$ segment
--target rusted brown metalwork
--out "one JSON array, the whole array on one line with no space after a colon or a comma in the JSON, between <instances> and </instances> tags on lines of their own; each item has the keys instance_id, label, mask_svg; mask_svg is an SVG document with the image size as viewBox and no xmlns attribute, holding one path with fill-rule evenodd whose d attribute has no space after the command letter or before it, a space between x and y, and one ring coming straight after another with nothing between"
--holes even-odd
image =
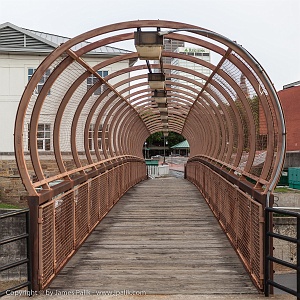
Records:
<instances>
[{"instance_id":1,"label":"rusted brown metalwork","mask_svg":"<svg viewBox=\"0 0 300 300\"><path fill-rule=\"evenodd\" d=\"M186 173L187 179L193 182L197 186L204 196L206 200L232 244L234 248L237 252L249 273L253 281L259 289L263 289L263 236L265 195L255 192L254 187L249 183L243 182L235 176L231 175L224 171L224 175L218 168L199 158L194 158L187 165Z\"/></svg>"},{"instance_id":2,"label":"rusted brown metalwork","mask_svg":"<svg viewBox=\"0 0 300 300\"><path fill-rule=\"evenodd\" d=\"M25 89L19 106L15 128L15 146L16 158L21 177L28 192L32 221L32 245L37 258L33 260L34 276L34 289L44 289L96 225L116 202L131 186L146 178L146 170L142 151L144 142L149 135L164 128L161 112L152 97L155 92L148 87L148 70L169 71L166 79L168 128L183 135L189 142L191 156L186 166L187 178L199 187L257 285L262 289L262 208L273 200L270 196L282 167L285 148L285 131L283 115L277 95L268 77L258 62L238 44L212 31L188 24L159 20L145 20L118 23L98 28L82 34L66 42L53 51L39 66ZM184 67L163 63L163 59L134 66L139 54L123 52L116 55L103 54L103 59L90 65L87 61L92 50L118 42L133 40L136 28L170 30L166 37L206 48L219 57L219 61L214 64L195 57L178 53L163 51L162 58L180 59L208 68L209 75ZM36 141L39 123L50 123L52 142L50 151L40 152ZM48 68L51 72L38 96L33 92ZM66 232L62 225L62 212L72 217ZM114 70L105 77L101 77L97 72L106 68ZM87 89L86 80L92 75L97 80ZM249 233L244 228L243 218L249 219ZM252 243L248 244L241 237L247 233ZM178 74L179 71L190 74L194 79ZM61 247L62 237L66 238L66 247ZM260 239L251 240L253 231ZM246 216L246 207L251 207L251 212ZM117 64L123 64L119 69L113 68ZM50 162L52 167L50 173L47 167ZM177 33L173 30L182 30L184 34ZM93 39L89 44L84 41Z\"/></svg>"}]
</instances>

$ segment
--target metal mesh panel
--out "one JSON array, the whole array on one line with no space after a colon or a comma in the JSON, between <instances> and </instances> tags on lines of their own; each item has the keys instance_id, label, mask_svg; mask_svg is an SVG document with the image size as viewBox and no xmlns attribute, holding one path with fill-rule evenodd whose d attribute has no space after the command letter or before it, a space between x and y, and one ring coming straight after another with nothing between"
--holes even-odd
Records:
<instances>
[{"instance_id":1,"label":"metal mesh panel","mask_svg":"<svg viewBox=\"0 0 300 300\"><path fill-rule=\"evenodd\" d=\"M236 188L231 186L232 185L228 185L228 196L226 204L227 213L226 218L226 229L234 246L237 247L237 242L238 214L238 209L237 194L237 190Z\"/></svg>"},{"instance_id":2,"label":"metal mesh panel","mask_svg":"<svg viewBox=\"0 0 300 300\"><path fill-rule=\"evenodd\" d=\"M261 100L259 96L255 90L253 86L242 72L233 63L228 60L226 60L221 68L233 79L240 88L243 95L248 104L252 114L249 118L253 119L255 127L255 145L256 153L253 166L250 171L253 175L260 176L262 169L261 165L264 163L266 155L264 155L267 147L267 137L260 135L260 124L266 123L259 120L262 118L266 120L265 112L261 108ZM244 125L244 136L250 136L250 130L248 122L243 121ZM241 105L237 105L243 120L244 120L247 114L246 110ZM239 167L243 167L242 163Z\"/></svg>"},{"instance_id":3,"label":"metal mesh panel","mask_svg":"<svg viewBox=\"0 0 300 300\"><path fill-rule=\"evenodd\" d=\"M55 273L55 262L54 239L55 232L54 223L54 203L52 202L40 208L40 218L42 218L41 232L42 240L40 245L41 259L41 271L43 287L54 275Z\"/></svg>"},{"instance_id":4,"label":"metal mesh panel","mask_svg":"<svg viewBox=\"0 0 300 300\"><path fill-rule=\"evenodd\" d=\"M244 196L239 194L238 197L239 208L238 225L238 246L239 250L244 258L245 258L247 262L250 262L251 240L251 212L249 199L248 199Z\"/></svg>"},{"instance_id":5,"label":"metal mesh panel","mask_svg":"<svg viewBox=\"0 0 300 300\"><path fill-rule=\"evenodd\" d=\"M104 217L108 210L108 192L107 177L107 173L105 173L101 175L99 179L100 181L99 186L100 184L100 195L99 193L100 201L100 217L101 219Z\"/></svg>"},{"instance_id":6,"label":"metal mesh panel","mask_svg":"<svg viewBox=\"0 0 300 300\"><path fill-rule=\"evenodd\" d=\"M139 173L138 182L140 182L140 181L145 179L146 166L143 164L139 164Z\"/></svg>"},{"instance_id":7,"label":"metal mesh panel","mask_svg":"<svg viewBox=\"0 0 300 300\"><path fill-rule=\"evenodd\" d=\"M119 166L115 168L113 174L113 184L112 188L113 194L113 202L116 203L118 201L119 197L120 180L120 168Z\"/></svg>"},{"instance_id":8,"label":"metal mesh panel","mask_svg":"<svg viewBox=\"0 0 300 300\"><path fill-rule=\"evenodd\" d=\"M100 177L95 177L97 178L92 179L89 184L91 185L89 186L90 192L90 202L89 206L90 212L90 227L93 228L97 223L98 222L100 213L99 214L100 194Z\"/></svg>"},{"instance_id":9,"label":"metal mesh panel","mask_svg":"<svg viewBox=\"0 0 300 300\"><path fill-rule=\"evenodd\" d=\"M129 170L130 166L129 168L130 163L127 162L126 164L125 162L123 175L124 189L127 190L128 190L129 186L129 182L130 180L129 175L130 177L129 172Z\"/></svg>"},{"instance_id":10,"label":"metal mesh panel","mask_svg":"<svg viewBox=\"0 0 300 300\"><path fill-rule=\"evenodd\" d=\"M60 57L59 56L52 64L47 71L43 74L41 79L37 86L35 87L34 91L31 96L26 112L24 112L24 116L25 120L24 119L23 134L23 150L25 154L28 153L29 149L29 133L31 116L38 96L43 86L42 81L43 83L46 81L50 74L53 69L64 59ZM30 175L33 182L36 180L36 175L33 169L33 168L32 162L29 156L25 156L26 160L26 164ZM28 70L28 79L30 79L34 73L30 75L30 67ZM34 68L31 70L35 70L35 66Z\"/></svg>"},{"instance_id":11,"label":"metal mesh panel","mask_svg":"<svg viewBox=\"0 0 300 300\"><path fill-rule=\"evenodd\" d=\"M118 191L119 197L123 192L124 190L125 192L124 183L124 164L120 166L119 167L119 180Z\"/></svg>"},{"instance_id":12,"label":"metal mesh panel","mask_svg":"<svg viewBox=\"0 0 300 300\"><path fill-rule=\"evenodd\" d=\"M70 254L74 249L74 202L73 193L71 192L59 199L55 200L55 248L56 266L58 269L60 265L64 263Z\"/></svg>"},{"instance_id":13,"label":"metal mesh panel","mask_svg":"<svg viewBox=\"0 0 300 300\"><path fill-rule=\"evenodd\" d=\"M214 189L215 188L214 183L211 179L211 175L210 173L206 174L209 176L205 177L204 178L206 187L205 188L206 192L207 191L206 195L207 197L208 203L214 200L210 197L213 195ZM198 172L198 176L200 177L203 176L200 172ZM219 205L221 202L219 201L217 202L215 202Z\"/></svg>"},{"instance_id":14,"label":"metal mesh panel","mask_svg":"<svg viewBox=\"0 0 300 300\"><path fill-rule=\"evenodd\" d=\"M79 245L89 232L89 224L88 216L89 218L88 203L88 186L89 185L85 184L74 190L75 207L76 237L76 245Z\"/></svg>"},{"instance_id":15,"label":"metal mesh panel","mask_svg":"<svg viewBox=\"0 0 300 300\"><path fill-rule=\"evenodd\" d=\"M119 198L119 191L118 193L119 186L119 167L118 167L114 169L113 180L114 183L113 188L113 200L115 204Z\"/></svg>"},{"instance_id":16,"label":"metal mesh panel","mask_svg":"<svg viewBox=\"0 0 300 300\"><path fill-rule=\"evenodd\" d=\"M239 212L238 216L239 222L238 245L238 249L242 254L242 259L246 262L246 266L248 270L251 274L258 286L262 289L263 269L263 230L262 226L263 218L263 212L262 205L252 200L251 197L241 192L238 193L239 207Z\"/></svg>"},{"instance_id":17,"label":"metal mesh panel","mask_svg":"<svg viewBox=\"0 0 300 300\"><path fill-rule=\"evenodd\" d=\"M252 67L248 64L246 60L239 55L233 51L233 55L240 61L251 71L252 75L257 79L258 85L259 97L264 99L267 101L269 110L267 113L267 115L263 112L262 105L259 106L259 132L257 142L259 146L259 150L262 149L262 150L266 148L267 140L268 136L269 136L268 132L266 128L266 118L272 119L274 132L275 144L272 151L276 154L278 150L277 148L278 140L278 119L276 116L274 104L265 86L262 81ZM270 167L269 173L265 179L270 180L271 176L274 166L274 160L273 158L271 169Z\"/></svg>"},{"instance_id":18,"label":"metal mesh panel","mask_svg":"<svg viewBox=\"0 0 300 300\"><path fill-rule=\"evenodd\" d=\"M251 235L252 241L251 240L252 249L251 253L252 255L251 261L252 273L253 271L255 277L261 279L262 281L263 277L263 259L262 255L263 251L262 249L263 245L262 245L260 237L263 235L263 223L260 217L264 214L263 213L262 206L252 201L251 202L251 217L252 225L251 223L252 231L252 237Z\"/></svg>"},{"instance_id":19,"label":"metal mesh panel","mask_svg":"<svg viewBox=\"0 0 300 300\"><path fill-rule=\"evenodd\" d=\"M63 115L61 120L60 137L60 147L62 156L64 163L67 170L71 170L75 168L75 165L71 155L71 144L70 146L72 124L74 116L79 104L87 91L87 83L85 79L78 87L72 95L66 107ZM77 151L82 153L83 149L83 145L82 143L78 146ZM79 67L78 73L81 71L82 74L85 70ZM80 131L81 139L83 135L83 131Z\"/></svg>"},{"instance_id":20,"label":"metal mesh panel","mask_svg":"<svg viewBox=\"0 0 300 300\"><path fill-rule=\"evenodd\" d=\"M136 164L132 163L133 168L132 166L129 170L130 175L129 178L130 185L133 185L134 183L134 165Z\"/></svg>"},{"instance_id":21,"label":"metal mesh panel","mask_svg":"<svg viewBox=\"0 0 300 300\"><path fill-rule=\"evenodd\" d=\"M88 116L94 103L97 101L100 96L101 95L95 95L93 94L86 103L80 115L78 120L78 124L76 130L76 141L77 149L81 149L80 152L84 152L84 131ZM98 116L102 109L104 105L113 93L110 93L109 96L101 100L100 104L93 115L91 123L93 127L94 126L96 122ZM81 164L83 165L87 165L89 161L85 160L85 155L81 155ZM91 150L92 154L94 152L93 149L98 148L98 144L94 145L94 141L92 141L93 146ZM94 162L98 161L96 155L92 155ZM102 125L104 122L103 117L101 123ZM95 130L99 131L100 130L96 128L93 130ZM102 146L103 144L104 140L103 142L102 140Z\"/></svg>"},{"instance_id":22,"label":"metal mesh panel","mask_svg":"<svg viewBox=\"0 0 300 300\"><path fill-rule=\"evenodd\" d=\"M57 111L60 105L61 101L73 82L86 70L76 62L73 62L58 76L47 95L44 101L39 119L39 124L48 124L50 128L51 135L53 135L54 122L56 117ZM70 136L67 130L63 130L60 135L60 139L63 146L64 151L70 151L70 146L67 146L66 143L70 143ZM60 172L56 168L53 163L51 169L44 169L44 172L47 177L55 175ZM73 115L68 110L64 117L64 123L71 123ZM47 159L55 162L55 158L53 152L47 152ZM53 150L53 145L50 145L50 149L43 149L46 150ZM49 143L54 139L50 137Z\"/></svg>"},{"instance_id":23,"label":"metal mesh panel","mask_svg":"<svg viewBox=\"0 0 300 300\"><path fill-rule=\"evenodd\" d=\"M220 187L220 182L219 180L215 180L214 182L213 180L213 187L212 194L209 199L209 203L212 209L212 210L217 211L217 203L221 202L223 198L223 191ZM215 196L213 199L212 196L212 195L216 195Z\"/></svg>"},{"instance_id":24,"label":"metal mesh panel","mask_svg":"<svg viewBox=\"0 0 300 300\"><path fill-rule=\"evenodd\" d=\"M202 193L222 227L243 261L246 268L259 288L263 287L262 279L263 267L263 229L262 231L263 210L261 204L252 200L250 196L246 194L233 185L224 178L199 162L188 162L186 167L187 173L187 179L194 183L200 190L204 189ZM198 171L194 171L195 167Z\"/></svg>"},{"instance_id":25,"label":"metal mesh panel","mask_svg":"<svg viewBox=\"0 0 300 300\"><path fill-rule=\"evenodd\" d=\"M107 183L108 205L108 209L109 209L113 206L114 200L114 192L115 186L113 185L114 183L114 179L113 174L114 176L114 170L112 169L108 171L107 176Z\"/></svg>"},{"instance_id":26,"label":"metal mesh panel","mask_svg":"<svg viewBox=\"0 0 300 300\"><path fill-rule=\"evenodd\" d=\"M41 206L39 211L40 225L40 231L41 239L39 249L41 259L40 262L40 285L42 289L47 286L54 277L76 250L98 222L104 217L114 204L117 199L125 193L127 189L135 183L145 178L146 170L144 162L129 162L124 165L114 167L114 168L71 190L49 202ZM131 174L131 178L125 176L127 172ZM119 185L115 190L111 187L115 187ZM124 183L120 183L124 180Z\"/></svg>"},{"instance_id":27,"label":"metal mesh panel","mask_svg":"<svg viewBox=\"0 0 300 300\"><path fill-rule=\"evenodd\" d=\"M134 172L134 177L133 184L136 184L139 180L139 168L140 170L139 165L136 161L135 163L135 169L133 170Z\"/></svg>"},{"instance_id":28,"label":"metal mesh panel","mask_svg":"<svg viewBox=\"0 0 300 300\"><path fill-rule=\"evenodd\" d=\"M237 96L235 91L231 86L224 78L217 74L216 73L213 77L213 81L216 81L227 93L232 100L236 100L237 98Z\"/></svg>"},{"instance_id":29,"label":"metal mesh panel","mask_svg":"<svg viewBox=\"0 0 300 300\"><path fill-rule=\"evenodd\" d=\"M107 96L103 98L97 107L92 117L91 124L96 124L96 122L104 106L107 102L113 96L113 92L111 92ZM93 129L98 131L98 136L101 140L101 145L100 145L94 145L94 148L98 148L96 147L99 146L99 148L101 154L102 150L103 143L101 135L102 135L102 129L96 128ZM94 162L97 162L98 160L97 156L95 155L94 151L91 151L92 158ZM90 104L88 103L93 103L89 101L92 100L93 100L92 97L91 98L84 108L84 109L86 112L87 115L88 113L88 108ZM103 117L100 123L100 127L102 126L104 122ZM85 119L82 120L85 121Z\"/></svg>"},{"instance_id":30,"label":"metal mesh panel","mask_svg":"<svg viewBox=\"0 0 300 300\"><path fill-rule=\"evenodd\" d=\"M70 145L71 127L74 115L75 115L76 110L84 95L86 94L87 90L87 85L86 80L84 80L73 93L66 106L65 111L62 117L61 124L60 144L62 152L66 152L66 154L71 151ZM82 147L77 150L83 150ZM82 72L83 74L84 70L82 67Z\"/></svg>"},{"instance_id":31,"label":"metal mesh panel","mask_svg":"<svg viewBox=\"0 0 300 300\"><path fill-rule=\"evenodd\" d=\"M219 182L219 187L222 192L222 197L219 198L217 203L218 205L218 214L221 225L226 229L227 229L228 216L228 211L227 213L228 205L228 196L229 192L232 192L229 185L224 181L222 180L220 181Z\"/></svg>"},{"instance_id":32,"label":"metal mesh panel","mask_svg":"<svg viewBox=\"0 0 300 300\"><path fill-rule=\"evenodd\" d=\"M258 82L259 82L260 88L261 93L264 93L265 95L269 95L268 94L267 90L261 80L257 75L249 64L239 55L235 52L232 52L232 54L238 58L251 72L255 77Z\"/></svg>"},{"instance_id":33,"label":"metal mesh panel","mask_svg":"<svg viewBox=\"0 0 300 300\"><path fill-rule=\"evenodd\" d=\"M247 99L250 98L250 99L257 96L257 95L252 86L248 80L238 67L235 65L229 60L224 60L226 61L222 64L221 69L229 75L241 89L240 91Z\"/></svg>"}]
</instances>

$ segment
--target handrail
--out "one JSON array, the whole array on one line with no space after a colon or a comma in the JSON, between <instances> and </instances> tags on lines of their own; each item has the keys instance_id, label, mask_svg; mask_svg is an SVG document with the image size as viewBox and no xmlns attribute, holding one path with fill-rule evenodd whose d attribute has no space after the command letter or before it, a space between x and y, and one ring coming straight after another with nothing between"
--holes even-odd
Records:
<instances>
[{"instance_id":1,"label":"handrail","mask_svg":"<svg viewBox=\"0 0 300 300\"><path fill-rule=\"evenodd\" d=\"M284 209L280 209L276 208L266 207L265 210L265 267L264 284L265 296L269 298L270 292L270 285L284 291L297 297L297 299L300 299L300 213L295 212ZM280 284L271 279L270 272L271 268L270 267L272 262L282 265L291 269L296 270L297 274L297 291ZM288 237L281 234L277 234L272 232L272 222L273 213L276 213L297 218L297 237L295 238ZM277 258L272 255L271 248L273 238L287 241L293 243L297 245L297 263L293 264Z\"/></svg>"},{"instance_id":2,"label":"handrail","mask_svg":"<svg viewBox=\"0 0 300 300\"><path fill-rule=\"evenodd\" d=\"M142 161L144 160L139 157L138 157L130 155L121 155L123 156L118 156L99 161L93 164L91 164L84 166L83 167L74 169L67 172L61 173L57 175L46 178L43 180L33 183L33 187L38 187L46 183L49 183L54 181L59 180L65 177L65 176L74 174L78 172L90 169L94 167L94 168L100 165L105 165L105 163L109 163L112 161L120 159L136 159Z\"/></svg>"},{"instance_id":3,"label":"handrail","mask_svg":"<svg viewBox=\"0 0 300 300\"><path fill-rule=\"evenodd\" d=\"M229 172L224 168L222 168L207 160L201 156L193 156L195 157L191 157L187 162L187 166L190 163L194 162L198 162L203 164L210 168L212 170L217 173L228 181L237 186L239 189L248 194L256 201L260 202L264 207L266 204L266 199L267 195L265 194L263 190L257 189L256 190L255 185L248 181L230 172Z\"/></svg>"},{"instance_id":4,"label":"handrail","mask_svg":"<svg viewBox=\"0 0 300 300\"><path fill-rule=\"evenodd\" d=\"M35 188L36 195L29 194L29 203L30 202L38 198L39 204L44 203L65 192L71 189L75 186L83 183L95 177L127 162L140 162L145 163L144 159L140 157L135 156L131 155L124 155L122 156L118 156L103 160L96 163L72 170L66 173L62 173L51 177L46 178L40 181L31 185ZM70 175L78 172L82 170L86 170L90 168L90 171L79 175L73 178L65 179L66 174ZM44 189L43 186L46 182L49 188Z\"/></svg>"},{"instance_id":5,"label":"handrail","mask_svg":"<svg viewBox=\"0 0 300 300\"><path fill-rule=\"evenodd\" d=\"M26 213L30 210L26 209L16 209L16 210L5 213L0 214L0 219L3 219L17 215L24 214L22 213Z\"/></svg>"}]
</instances>

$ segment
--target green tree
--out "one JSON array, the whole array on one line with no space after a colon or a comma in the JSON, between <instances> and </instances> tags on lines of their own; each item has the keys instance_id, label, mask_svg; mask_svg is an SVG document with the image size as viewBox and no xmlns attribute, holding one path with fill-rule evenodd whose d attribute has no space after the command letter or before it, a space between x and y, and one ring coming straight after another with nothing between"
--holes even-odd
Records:
<instances>
[{"instance_id":1,"label":"green tree","mask_svg":"<svg viewBox=\"0 0 300 300\"><path fill-rule=\"evenodd\" d=\"M164 142L163 133L161 132L157 132L148 137L146 141L148 146L163 146L163 140ZM181 135L175 132L169 132L168 138L167 136L166 139L168 142L168 147L171 147L185 140L185 138Z\"/></svg>"}]
</instances>

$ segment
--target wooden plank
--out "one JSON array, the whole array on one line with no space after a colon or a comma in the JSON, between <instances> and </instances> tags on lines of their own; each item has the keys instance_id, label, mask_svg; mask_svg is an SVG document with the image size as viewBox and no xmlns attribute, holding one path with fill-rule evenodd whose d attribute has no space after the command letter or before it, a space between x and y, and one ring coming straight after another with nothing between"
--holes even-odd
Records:
<instances>
[{"instance_id":1,"label":"wooden plank","mask_svg":"<svg viewBox=\"0 0 300 300\"><path fill-rule=\"evenodd\" d=\"M97 227L93 233L52 283L49 289L62 290L79 289L113 291L129 290L134 291L144 291L148 294L238 294L258 293L216 220L198 190L186 180L171 177L161 179L147 180L130 189Z\"/></svg>"}]
</instances>

